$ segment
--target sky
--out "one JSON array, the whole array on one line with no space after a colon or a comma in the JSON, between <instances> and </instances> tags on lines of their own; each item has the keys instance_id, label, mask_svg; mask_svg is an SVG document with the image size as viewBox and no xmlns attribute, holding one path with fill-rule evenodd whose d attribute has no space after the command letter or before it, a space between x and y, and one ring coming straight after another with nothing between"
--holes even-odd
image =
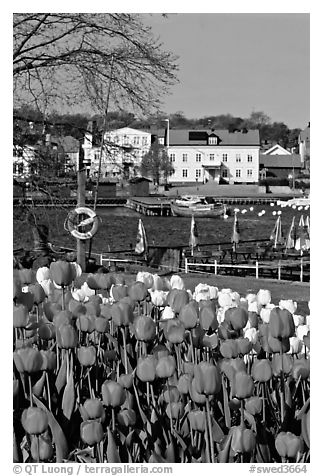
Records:
<instances>
[{"instance_id":1,"label":"sky","mask_svg":"<svg viewBox=\"0 0 323 476\"><path fill-rule=\"evenodd\" d=\"M252 111L262 111L268 115L272 121L283 122L290 128L304 128L310 120L310 15L306 13L182 13L169 15L167 19L158 14L145 15L145 20L152 28L154 34L159 36L165 48L178 56L179 71L178 75L179 83L170 89L171 94L165 98L163 110L168 113L182 111L186 117L193 118L230 113L235 116L248 117Z\"/></svg>"}]
</instances>

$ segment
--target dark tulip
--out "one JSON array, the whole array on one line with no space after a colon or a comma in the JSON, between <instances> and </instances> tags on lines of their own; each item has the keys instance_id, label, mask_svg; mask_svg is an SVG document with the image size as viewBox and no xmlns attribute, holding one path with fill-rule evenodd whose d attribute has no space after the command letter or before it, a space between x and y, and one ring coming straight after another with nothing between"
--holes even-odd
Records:
<instances>
[{"instance_id":1,"label":"dark tulip","mask_svg":"<svg viewBox=\"0 0 323 476\"><path fill-rule=\"evenodd\" d=\"M282 371L284 374L288 374L292 371L293 365L293 360L290 354L285 354L279 355L277 354L273 355L273 356L271 364L272 364L273 374L276 376L280 376Z\"/></svg>"},{"instance_id":2,"label":"dark tulip","mask_svg":"<svg viewBox=\"0 0 323 476\"><path fill-rule=\"evenodd\" d=\"M248 429L242 426L231 427L232 433L231 448L234 453L251 453L254 449L256 445L256 440L255 433L250 429Z\"/></svg>"},{"instance_id":3,"label":"dark tulip","mask_svg":"<svg viewBox=\"0 0 323 476\"><path fill-rule=\"evenodd\" d=\"M87 419L99 419L102 423L105 419L105 410L102 403L99 399L95 398L91 398L86 400L83 405L83 409L86 413Z\"/></svg>"},{"instance_id":4,"label":"dark tulip","mask_svg":"<svg viewBox=\"0 0 323 476\"><path fill-rule=\"evenodd\" d=\"M72 317L73 317L71 312L67 310L62 310L55 314L53 318L53 322L54 326L58 329L61 325L65 324L71 324L72 322Z\"/></svg>"},{"instance_id":5,"label":"dark tulip","mask_svg":"<svg viewBox=\"0 0 323 476\"><path fill-rule=\"evenodd\" d=\"M310 364L309 359L301 358L299 359L294 360L293 365L292 372L293 378L297 381L300 376L303 381L309 377L310 373Z\"/></svg>"},{"instance_id":6,"label":"dark tulip","mask_svg":"<svg viewBox=\"0 0 323 476\"><path fill-rule=\"evenodd\" d=\"M117 302L119 303L114 303L111 310L112 318L113 322L118 326L129 326L129 324L133 322L134 317L133 312L130 305L128 303L124 302Z\"/></svg>"},{"instance_id":7,"label":"dark tulip","mask_svg":"<svg viewBox=\"0 0 323 476\"><path fill-rule=\"evenodd\" d=\"M250 342L248 338L238 338L237 340L236 338L236 342L238 350L238 354L242 354L243 355L247 354L251 351L252 347L252 343Z\"/></svg>"},{"instance_id":8,"label":"dark tulip","mask_svg":"<svg viewBox=\"0 0 323 476\"><path fill-rule=\"evenodd\" d=\"M84 347L79 347L77 351L77 357L81 365L85 367L91 366L94 365L96 358L96 350L94 346L87 346L89 347L82 346Z\"/></svg>"},{"instance_id":9,"label":"dark tulip","mask_svg":"<svg viewBox=\"0 0 323 476\"><path fill-rule=\"evenodd\" d=\"M268 344L270 352L277 353L283 352L284 353L288 352L290 348L290 342L289 338L286 338L280 339L272 337L270 333L269 332L268 339Z\"/></svg>"},{"instance_id":10,"label":"dark tulip","mask_svg":"<svg viewBox=\"0 0 323 476\"><path fill-rule=\"evenodd\" d=\"M174 312L178 314L183 307L189 302L189 294L184 290L177 289L173 289L168 293L167 300L168 304L172 309Z\"/></svg>"},{"instance_id":11,"label":"dark tulip","mask_svg":"<svg viewBox=\"0 0 323 476\"><path fill-rule=\"evenodd\" d=\"M249 311L248 314L248 319L251 327L258 329L259 323L259 317L258 313L251 311Z\"/></svg>"},{"instance_id":12,"label":"dark tulip","mask_svg":"<svg viewBox=\"0 0 323 476\"><path fill-rule=\"evenodd\" d=\"M104 434L102 424L98 421L86 421L81 423L80 430L80 435L83 442L90 446L92 446L98 443L104 438Z\"/></svg>"},{"instance_id":13,"label":"dark tulip","mask_svg":"<svg viewBox=\"0 0 323 476\"><path fill-rule=\"evenodd\" d=\"M202 343L203 347L206 347L210 349L214 349L218 347L219 341L218 337L216 333L211 333L213 334L204 334L204 336L202 338Z\"/></svg>"},{"instance_id":14,"label":"dark tulip","mask_svg":"<svg viewBox=\"0 0 323 476\"><path fill-rule=\"evenodd\" d=\"M134 301L136 302L140 302L144 300L147 296L148 292L147 286L142 282L140 281L136 281L136 282L129 286L128 293L129 297Z\"/></svg>"},{"instance_id":15,"label":"dark tulip","mask_svg":"<svg viewBox=\"0 0 323 476\"><path fill-rule=\"evenodd\" d=\"M271 310L269 323L270 333L272 337L281 339L288 338L293 336L295 332L295 327L293 317L289 311L285 309L281 309L278 307L276 307Z\"/></svg>"},{"instance_id":16,"label":"dark tulip","mask_svg":"<svg viewBox=\"0 0 323 476\"><path fill-rule=\"evenodd\" d=\"M81 314L76 320L76 328L83 332L89 333L89 334L93 332L95 328L95 324L96 318L95 316L86 314L87 315Z\"/></svg>"},{"instance_id":17,"label":"dark tulip","mask_svg":"<svg viewBox=\"0 0 323 476\"><path fill-rule=\"evenodd\" d=\"M204 305L200 308L199 319L200 326L205 330L215 330L218 328L218 324L215 306L211 303L208 305Z\"/></svg>"},{"instance_id":18,"label":"dark tulip","mask_svg":"<svg viewBox=\"0 0 323 476\"><path fill-rule=\"evenodd\" d=\"M254 388L254 384L253 380L251 376L244 372L236 372L233 379L232 391L233 395L240 399L243 399L249 397L253 395Z\"/></svg>"},{"instance_id":19,"label":"dark tulip","mask_svg":"<svg viewBox=\"0 0 323 476\"><path fill-rule=\"evenodd\" d=\"M240 307L236 307L234 308L229 308L225 313L225 320L229 322L234 330L238 331L244 328L246 325L248 321L248 311L244 308Z\"/></svg>"},{"instance_id":20,"label":"dark tulip","mask_svg":"<svg viewBox=\"0 0 323 476\"><path fill-rule=\"evenodd\" d=\"M118 356L117 352L113 349L106 349L104 352L104 359L106 363L108 363L116 361Z\"/></svg>"},{"instance_id":21,"label":"dark tulip","mask_svg":"<svg viewBox=\"0 0 323 476\"><path fill-rule=\"evenodd\" d=\"M141 315L136 317L133 323L134 331L135 336L138 341L148 342L152 340L156 337L156 323L151 317L143 315Z\"/></svg>"},{"instance_id":22,"label":"dark tulip","mask_svg":"<svg viewBox=\"0 0 323 476\"><path fill-rule=\"evenodd\" d=\"M26 347L18 350L13 353L13 356L16 367L19 372L33 373L40 371L42 366L43 360L40 351L34 348L30 347Z\"/></svg>"},{"instance_id":23,"label":"dark tulip","mask_svg":"<svg viewBox=\"0 0 323 476\"><path fill-rule=\"evenodd\" d=\"M260 360L255 360L252 365L251 374L254 380L255 381L262 382L266 382L270 380L272 376L273 372L272 371L272 367L270 361L267 359L262 359Z\"/></svg>"},{"instance_id":24,"label":"dark tulip","mask_svg":"<svg viewBox=\"0 0 323 476\"><path fill-rule=\"evenodd\" d=\"M48 427L48 419L47 415L44 410L37 407L29 407L23 411L21 418L21 422L24 429L26 433L34 435L38 435L44 432Z\"/></svg>"},{"instance_id":25,"label":"dark tulip","mask_svg":"<svg viewBox=\"0 0 323 476\"><path fill-rule=\"evenodd\" d=\"M51 323L45 323L47 324L42 323L39 328L38 330L38 334L39 338L43 340L47 340L47 341L55 338L56 334L56 330L55 326Z\"/></svg>"},{"instance_id":26,"label":"dark tulip","mask_svg":"<svg viewBox=\"0 0 323 476\"><path fill-rule=\"evenodd\" d=\"M113 319L112 318L112 305L108 303L104 303L106 304L100 304L100 315L109 320Z\"/></svg>"},{"instance_id":27,"label":"dark tulip","mask_svg":"<svg viewBox=\"0 0 323 476\"><path fill-rule=\"evenodd\" d=\"M197 325L196 327L190 330L192 338L192 342L194 347L199 348L203 347L203 341L205 334L205 332L200 325Z\"/></svg>"},{"instance_id":28,"label":"dark tulip","mask_svg":"<svg viewBox=\"0 0 323 476\"><path fill-rule=\"evenodd\" d=\"M34 461L47 461L51 459L53 455L54 451L53 445L51 440L49 436L42 435L38 436L32 436L31 441L31 446L30 448L32 457Z\"/></svg>"},{"instance_id":29,"label":"dark tulip","mask_svg":"<svg viewBox=\"0 0 323 476\"><path fill-rule=\"evenodd\" d=\"M171 377L174 373L176 368L176 364L175 359L172 355L167 355L169 356L164 356L159 358L156 365L156 376L160 378L167 378Z\"/></svg>"},{"instance_id":30,"label":"dark tulip","mask_svg":"<svg viewBox=\"0 0 323 476\"><path fill-rule=\"evenodd\" d=\"M110 406L114 408L121 406L125 402L126 398L126 393L123 387L118 383L112 380L106 380L102 385L101 389L102 397L103 401L106 406Z\"/></svg>"},{"instance_id":31,"label":"dark tulip","mask_svg":"<svg viewBox=\"0 0 323 476\"><path fill-rule=\"evenodd\" d=\"M219 370L217 366L208 362L203 361L194 366L194 377L196 384L196 388L197 392L206 395L212 395L218 393L221 389L221 375Z\"/></svg>"},{"instance_id":32,"label":"dark tulip","mask_svg":"<svg viewBox=\"0 0 323 476\"><path fill-rule=\"evenodd\" d=\"M268 342L269 332L269 324L265 323L261 324L260 324L258 328L259 332L258 336L260 344L263 350L268 353L271 352L272 352Z\"/></svg>"},{"instance_id":33,"label":"dark tulip","mask_svg":"<svg viewBox=\"0 0 323 476\"><path fill-rule=\"evenodd\" d=\"M33 295L34 299L34 303L38 305L44 301L46 297L46 296L45 292L43 288L39 283L36 283L29 286L29 292Z\"/></svg>"},{"instance_id":34,"label":"dark tulip","mask_svg":"<svg viewBox=\"0 0 323 476\"><path fill-rule=\"evenodd\" d=\"M260 397L256 396L253 397L251 397L245 401L245 408L247 412L254 416L262 412L262 400Z\"/></svg>"},{"instance_id":35,"label":"dark tulip","mask_svg":"<svg viewBox=\"0 0 323 476\"><path fill-rule=\"evenodd\" d=\"M115 286L114 284L111 288L111 292L114 300L118 302L120 300L128 295L128 287L122 284L117 284L117 282Z\"/></svg>"},{"instance_id":36,"label":"dark tulip","mask_svg":"<svg viewBox=\"0 0 323 476\"><path fill-rule=\"evenodd\" d=\"M230 322L224 320L218 328L218 334L220 338L225 340L230 339L234 339L238 337L240 335L238 331L233 330L231 325Z\"/></svg>"},{"instance_id":37,"label":"dark tulip","mask_svg":"<svg viewBox=\"0 0 323 476\"><path fill-rule=\"evenodd\" d=\"M28 312L32 311L34 304L34 297L32 293L28 292L24 292L16 299L16 303L17 305L21 304L27 307L28 311Z\"/></svg>"},{"instance_id":38,"label":"dark tulip","mask_svg":"<svg viewBox=\"0 0 323 476\"><path fill-rule=\"evenodd\" d=\"M77 334L73 326L66 324L62 324L56 331L56 339L58 347L66 349L73 348L77 347L78 343L78 338Z\"/></svg>"},{"instance_id":39,"label":"dark tulip","mask_svg":"<svg viewBox=\"0 0 323 476\"><path fill-rule=\"evenodd\" d=\"M237 341L232 339L228 339L224 341L223 341L220 346L220 351L221 353L224 358L234 358L238 356L238 347L236 342Z\"/></svg>"},{"instance_id":40,"label":"dark tulip","mask_svg":"<svg viewBox=\"0 0 323 476\"><path fill-rule=\"evenodd\" d=\"M13 327L16 328L22 328L26 327L28 319L28 311L27 307L21 304L18 305L13 307Z\"/></svg>"},{"instance_id":41,"label":"dark tulip","mask_svg":"<svg viewBox=\"0 0 323 476\"><path fill-rule=\"evenodd\" d=\"M182 343L184 339L185 329L185 328L182 322L178 319L172 319L165 322L164 333L166 339L173 344L178 344Z\"/></svg>"},{"instance_id":42,"label":"dark tulip","mask_svg":"<svg viewBox=\"0 0 323 476\"><path fill-rule=\"evenodd\" d=\"M203 411L199 410L193 410L188 413L188 418L191 429L196 431L203 432L205 431L206 426L205 415Z\"/></svg>"},{"instance_id":43,"label":"dark tulip","mask_svg":"<svg viewBox=\"0 0 323 476\"><path fill-rule=\"evenodd\" d=\"M132 409L125 408L118 413L117 419L120 425L127 428L129 427L133 427L136 423L136 412Z\"/></svg>"},{"instance_id":44,"label":"dark tulip","mask_svg":"<svg viewBox=\"0 0 323 476\"><path fill-rule=\"evenodd\" d=\"M132 373L130 374L121 374L118 379L118 383L124 387L126 389L128 389L132 387L133 383L133 375Z\"/></svg>"},{"instance_id":45,"label":"dark tulip","mask_svg":"<svg viewBox=\"0 0 323 476\"><path fill-rule=\"evenodd\" d=\"M64 286L69 286L75 278L75 269L71 263L64 261L59 260L50 264L50 274L52 279L57 285Z\"/></svg>"},{"instance_id":46,"label":"dark tulip","mask_svg":"<svg viewBox=\"0 0 323 476\"><path fill-rule=\"evenodd\" d=\"M303 444L302 443L301 438L290 432L280 432L276 437L275 442L275 446L277 451L282 458L291 458L295 459L298 452L302 452L303 448Z\"/></svg>"},{"instance_id":47,"label":"dark tulip","mask_svg":"<svg viewBox=\"0 0 323 476\"><path fill-rule=\"evenodd\" d=\"M99 333L103 333L107 332L109 324L109 322L106 318L102 317L98 317L94 320L94 324L95 330Z\"/></svg>"},{"instance_id":48,"label":"dark tulip","mask_svg":"<svg viewBox=\"0 0 323 476\"><path fill-rule=\"evenodd\" d=\"M149 355L145 357L140 357L137 362L136 372L137 378L143 382L153 382L156 376L156 360L154 356L150 355Z\"/></svg>"},{"instance_id":49,"label":"dark tulip","mask_svg":"<svg viewBox=\"0 0 323 476\"><path fill-rule=\"evenodd\" d=\"M199 315L199 311L198 304L194 301L190 301L190 302L184 305L180 310L178 318L184 325L185 329L191 329L195 327L196 327L198 321Z\"/></svg>"},{"instance_id":50,"label":"dark tulip","mask_svg":"<svg viewBox=\"0 0 323 476\"><path fill-rule=\"evenodd\" d=\"M52 322L54 317L58 312L62 310L62 308L61 304L57 303L53 303L48 301L43 303L43 308L45 315L48 320Z\"/></svg>"},{"instance_id":51,"label":"dark tulip","mask_svg":"<svg viewBox=\"0 0 323 476\"><path fill-rule=\"evenodd\" d=\"M32 269L28 269L24 268L18 270L19 279L22 285L28 285L34 283L36 280L36 272Z\"/></svg>"}]
</instances>

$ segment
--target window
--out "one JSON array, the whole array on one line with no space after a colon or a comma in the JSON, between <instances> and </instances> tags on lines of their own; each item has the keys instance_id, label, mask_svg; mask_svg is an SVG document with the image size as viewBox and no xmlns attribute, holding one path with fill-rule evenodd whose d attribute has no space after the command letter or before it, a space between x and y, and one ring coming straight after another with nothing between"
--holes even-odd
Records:
<instances>
[{"instance_id":1,"label":"window","mask_svg":"<svg viewBox=\"0 0 323 476\"><path fill-rule=\"evenodd\" d=\"M134 145L139 145L140 141L140 137L138 136L134 136L134 137L133 141Z\"/></svg>"},{"instance_id":2,"label":"window","mask_svg":"<svg viewBox=\"0 0 323 476\"><path fill-rule=\"evenodd\" d=\"M175 162L175 155L176 154L172 153L170 155L170 160L171 162Z\"/></svg>"},{"instance_id":3,"label":"window","mask_svg":"<svg viewBox=\"0 0 323 476\"><path fill-rule=\"evenodd\" d=\"M196 162L201 162L201 153L197 153L196 156Z\"/></svg>"},{"instance_id":4,"label":"window","mask_svg":"<svg viewBox=\"0 0 323 476\"><path fill-rule=\"evenodd\" d=\"M188 156L185 152L185 154L183 154L183 162L187 162L188 158Z\"/></svg>"},{"instance_id":5,"label":"window","mask_svg":"<svg viewBox=\"0 0 323 476\"><path fill-rule=\"evenodd\" d=\"M248 154L247 159L247 160L249 163L253 161L253 158L251 154Z\"/></svg>"},{"instance_id":6,"label":"window","mask_svg":"<svg viewBox=\"0 0 323 476\"><path fill-rule=\"evenodd\" d=\"M225 152L222 156L222 160L223 162L227 162L228 158L228 156Z\"/></svg>"},{"instance_id":7,"label":"window","mask_svg":"<svg viewBox=\"0 0 323 476\"><path fill-rule=\"evenodd\" d=\"M196 175L195 173L196 178L200 178L201 176L201 169L196 169Z\"/></svg>"},{"instance_id":8,"label":"window","mask_svg":"<svg viewBox=\"0 0 323 476\"><path fill-rule=\"evenodd\" d=\"M240 154L236 154L236 162L241 162L241 155Z\"/></svg>"},{"instance_id":9,"label":"window","mask_svg":"<svg viewBox=\"0 0 323 476\"><path fill-rule=\"evenodd\" d=\"M114 138L114 142L117 143L119 142L119 137L117 134Z\"/></svg>"},{"instance_id":10,"label":"window","mask_svg":"<svg viewBox=\"0 0 323 476\"><path fill-rule=\"evenodd\" d=\"M253 175L253 170L252 169L248 169L247 172L247 177L252 177Z\"/></svg>"},{"instance_id":11,"label":"window","mask_svg":"<svg viewBox=\"0 0 323 476\"><path fill-rule=\"evenodd\" d=\"M158 138L158 143L162 145L164 145L164 141L165 143L164 138Z\"/></svg>"},{"instance_id":12,"label":"window","mask_svg":"<svg viewBox=\"0 0 323 476\"><path fill-rule=\"evenodd\" d=\"M100 151L95 151L94 154L94 158L97 162L100 158Z\"/></svg>"},{"instance_id":13,"label":"window","mask_svg":"<svg viewBox=\"0 0 323 476\"><path fill-rule=\"evenodd\" d=\"M215 154L210 154L210 161L214 161Z\"/></svg>"},{"instance_id":14,"label":"window","mask_svg":"<svg viewBox=\"0 0 323 476\"><path fill-rule=\"evenodd\" d=\"M242 170L238 169L236 171L236 178L240 178L241 176L241 171Z\"/></svg>"},{"instance_id":15,"label":"window","mask_svg":"<svg viewBox=\"0 0 323 476\"><path fill-rule=\"evenodd\" d=\"M142 137L142 145L147 145L147 137Z\"/></svg>"},{"instance_id":16,"label":"window","mask_svg":"<svg viewBox=\"0 0 323 476\"><path fill-rule=\"evenodd\" d=\"M188 176L188 170L187 169L183 169L182 173L182 177L185 178L189 177Z\"/></svg>"},{"instance_id":17,"label":"window","mask_svg":"<svg viewBox=\"0 0 323 476\"><path fill-rule=\"evenodd\" d=\"M216 145L217 143L217 137L213 136L210 136L208 139L208 144L212 145Z\"/></svg>"},{"instance_id":18,"label":"window","mask_svg":"<svg viewBox=\"0 0 323 476\"><path fill-rule=\"evenodd\" d=\"M228 176L228 170L227 169L223 169L222 172L222 177L227 178Z\"/></svg>"},{"instance_id":19,"label":"window","mask_svg":"<svg viewBox=\"0 0 323 476\"><path fill-rule=\"evenodd\" d=\"M127 145L129 144L129 137L126 135L123 136L124 142L124 144Z\"/></svg>"}]
</instances>

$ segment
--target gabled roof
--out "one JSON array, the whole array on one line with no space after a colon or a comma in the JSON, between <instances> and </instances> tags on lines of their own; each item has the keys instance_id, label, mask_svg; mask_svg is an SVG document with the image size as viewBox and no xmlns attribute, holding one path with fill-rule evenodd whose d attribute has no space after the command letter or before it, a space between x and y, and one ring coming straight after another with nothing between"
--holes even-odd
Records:
<instances>
[{"instance_id":1,"label":"gabled roof","mask_svg":"<svg viewBox=\"0 0 323 476\"><path fill-rule=\"evenodd\" d=\"M187 145L198 146L208 145L208 136L215 136L219 137L219 146L243 146L249 145L260 146L259 131L257 130L250 130L246 132L230 132L227 130L201 129L197 130L181 129L170 129L170 138L169 142L171 146Z\"/></svg>"},{"instance_id":2,"label":"gabled roof","mask_svg":"<svg viewBox=\"0 0 323 476\"><path fill-rule=\"evenodd\" d=\"M270 155L260 154L259 163L260 167L273 168L302 168L301 158L299 154L281 155Z\"/></svg>"},{"instance_id":3,"label":"gabled roof","mask_svg":"<svg viewBox=\"0 0 323 476\"><path fill-rule=\"evenodd\" d=\"M117 129L109 131L107 131L107 134L117 135L118 134L128 134L132 135L141 134L146 134L147 136L151 135L150 132L144 131L145 130L140 130L128 127L124 127L124 128Z\"/></svg>"},{"instance_id":4,"label":"gabled roof","mask_svg":"<svg viewBox=\"0 0 323 476\"><path fill-rule=\"evenodd\" d=\"M275 144L265 152L264 151L264 155L291 155L291 153L279 144Z\"/></svg>"}]
</instances>

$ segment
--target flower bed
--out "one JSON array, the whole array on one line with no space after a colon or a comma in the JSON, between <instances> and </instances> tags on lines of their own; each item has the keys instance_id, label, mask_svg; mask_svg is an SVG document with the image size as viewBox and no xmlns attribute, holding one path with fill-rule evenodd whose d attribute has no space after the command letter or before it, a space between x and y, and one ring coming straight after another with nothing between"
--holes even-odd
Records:
<instances>
[{"instance_id":1,"label":"flower bed","mask_svg":"<svg viewBox=\"0 0 323 476\"><path fill-rule=\"evenodd\" d=\"M77 264L58 261L36 271L23 269L14 276L14 302L13 315L14 337L14 461L139 463L239 462L309 462L310 447L309 438L310 337L309 316L297 315L297 303L290 300L272 304L270 292L266 290L242 296L230 289L221 289L200 283L193 292L186 289L179 275L166 279L143 271L127 286L121 274L90 274L80 288L75 286L82 274Z\"/></svg>"}]
</instances>

